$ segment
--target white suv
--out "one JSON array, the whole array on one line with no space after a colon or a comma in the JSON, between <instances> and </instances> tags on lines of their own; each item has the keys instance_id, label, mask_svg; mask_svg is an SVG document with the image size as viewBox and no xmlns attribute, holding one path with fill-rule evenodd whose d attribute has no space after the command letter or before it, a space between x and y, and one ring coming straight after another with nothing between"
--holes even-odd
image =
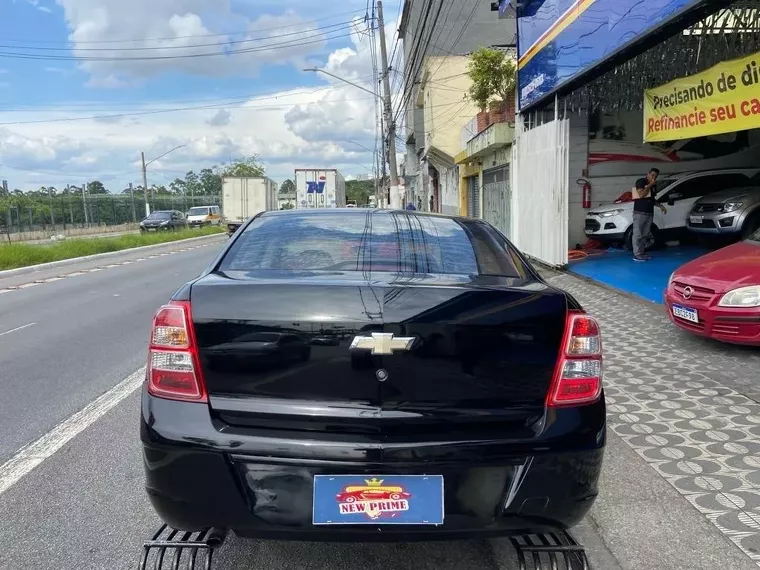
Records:
<instances>
[{"instance_id":1,"label":"white suv","mask_svg":"<svg viewBox=\"0 0 760 570\"><path fill-rule=\"evenodd\" d=\"M687 232L686 223L689 212L696 201L702 196L732 188L750 185L750 179L760 171L756 169L725 169L666 175L658 180L657 202L662 203L667 208L667 214L663 214L659 208L655 208L652 233L657 243L683 237ZM629 201L601 206L590 210L585 217L585 234L590 238L606 244L622 242L627 249L631 249L632 234L633 202Z\"/></svg>"}]
</instances>

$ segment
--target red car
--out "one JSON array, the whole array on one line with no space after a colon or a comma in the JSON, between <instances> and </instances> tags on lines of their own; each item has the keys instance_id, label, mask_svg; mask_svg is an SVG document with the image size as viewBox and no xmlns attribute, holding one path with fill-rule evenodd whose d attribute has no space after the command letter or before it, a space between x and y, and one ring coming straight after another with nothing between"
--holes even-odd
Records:
<instances>
[{"instance_id":1,"label":"red car","mask_svg":"<svg viewBox=\"0 0 760 570\"><path fill-rule=\"evenodd\" d=\"M664 300L670 318L678 327L702 336L729 343L760 346L760 229L746 240L707 254L683 265L673 273L664 294Z\"/></svg>"}]
</instances>

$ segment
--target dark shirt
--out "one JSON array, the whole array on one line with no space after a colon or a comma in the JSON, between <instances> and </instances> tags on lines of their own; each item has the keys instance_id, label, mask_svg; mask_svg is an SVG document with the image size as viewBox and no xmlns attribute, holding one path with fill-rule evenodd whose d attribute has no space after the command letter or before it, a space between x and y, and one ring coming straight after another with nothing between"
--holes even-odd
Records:
<instances>
[{"instance_id":1,"label":"dark shirt","mask_svg":"<svg viewBox=\"0 0 760 570\"><path fill-rule=\"evenodd\" d=\"M634 199L634 212L636 212L653 215L654 214L655 200L657 190L657 186L656 184L649 188L649 196L645 198ZM635 188L638 190L644 189L648 183L646 178L639 178L635 184Z\"/></svg>"}]
</instances>

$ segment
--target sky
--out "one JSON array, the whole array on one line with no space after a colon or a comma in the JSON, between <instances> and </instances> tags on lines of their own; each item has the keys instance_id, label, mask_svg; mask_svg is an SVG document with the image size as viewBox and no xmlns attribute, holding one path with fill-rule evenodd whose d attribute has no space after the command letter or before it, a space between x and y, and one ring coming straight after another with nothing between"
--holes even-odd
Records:
<instances>
[{"instance_id":1,"label":"sky","mask_svg":"<svg viewBox=\"0 0 760 570\"><path fill-rule=\"evenodd\" d=\"M63 187L99 179L113 192L120 192L128 183L141 184L140 153L149 161L176 147L185 145L148 166L148 184L165 184L187 172L258 154L268 176L279 182L292 177L294 167L338 168L346 177L369 174L373 167L376 130L376 97L321 73L303 71L315 67L374 90L372 56L365 17L369 0L320 3L286 0L0 0L0 151L0 179L6 179L11 189L33 190L45 186ZM394 66L403 69L396 32L401 0L384 1L386 39ZM400 88L400 73L391 73L394 92Z\"/></svg>"}]
</instances>

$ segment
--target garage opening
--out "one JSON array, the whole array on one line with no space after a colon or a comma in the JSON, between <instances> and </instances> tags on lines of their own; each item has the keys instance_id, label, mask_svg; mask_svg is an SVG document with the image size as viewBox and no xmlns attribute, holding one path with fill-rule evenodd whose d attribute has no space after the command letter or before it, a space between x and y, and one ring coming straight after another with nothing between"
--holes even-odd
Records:
<instances>
[{"instance_id":1,"label":"garage opening","mask_svg":"<svg viewBox=\"0 0 760 570\"><path fill-rule=\"evenodd\" d=\"M740 0L704 11L698 21L652 41L652 46L541 109L525 113L525 121L539 121L555 113L554 104L587 134L585 142L585 169L569 160L568 217L569 268L575 272L660 304L671 274L685 263L750 237L760 225L760 70L760 0ZM653 167L659 171L654 198L656 205L645 247L647 263L633 262L633 188ZM569 147L577 151L578 145L571 142Z\"/></svg>"}]
</instances>

